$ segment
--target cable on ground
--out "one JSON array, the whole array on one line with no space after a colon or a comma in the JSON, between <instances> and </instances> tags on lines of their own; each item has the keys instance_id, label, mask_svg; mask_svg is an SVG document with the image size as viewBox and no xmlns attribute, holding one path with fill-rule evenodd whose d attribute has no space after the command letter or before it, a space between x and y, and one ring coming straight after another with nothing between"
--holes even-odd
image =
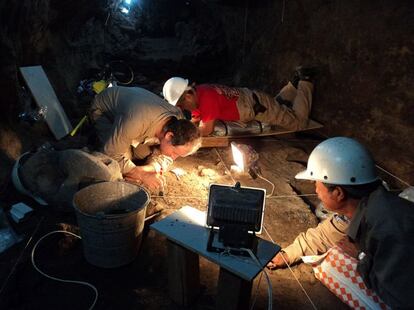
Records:
<instances>
[{"instance_id":1,"label":"cable on ground","mask_svg":"<svg viewBox=\"0 0 414 310\"><path fill-rule=\"evenodd\" d=\"M81 237L71 232L70 232L63 230L56 230L58 231L53 231L48 233L40 238L36 243L33 248L31 254L31 258L32 264L36 271L37 271L41 274L47 278L57 281L67 283L72 283L86 286L90 288L94 291L95 295L94 301L88 309L92 310L96 304L98 297L98 292L95 286L87 282L82 281L70 280L63 279L52 276L49 275L39 269L35 262L34 255L35 257L35 251L40 242L47 237L53 234L60 233L65 233L76 237L77 238L81 239Z\"/></svg>"},{"instance_id":2,"label":"cable on ground","mask_svg":"<svg viewBox=\"0 0 414 310\"><path fill-rule=\"evenodd\" d=\"M261 175L262 174L257 174L258 177L267 182L272 186L272 189L269 195L268 193L266 196L268 198L272 196L274 191L275 187L274 183L269 180Z\"/></svg>"},{"instance_id":3,"label":"cable on ground","mask_svg":"<svg viewBox=\"0 0 414 310\"><path fill-rule=\"evenodd\" d=\"M294 273L289 264L285 259L283 255L282 256L282 257L285 263L296 281L299 285L301 289L304 293L311 304L313 308L313 309L317 310L317 308L307 292ZM272 238L268 232L265 226L263 224L263 228L267 235L271 241L271 242L275 244L274 240Z\"/></svg>"}]
</instances>

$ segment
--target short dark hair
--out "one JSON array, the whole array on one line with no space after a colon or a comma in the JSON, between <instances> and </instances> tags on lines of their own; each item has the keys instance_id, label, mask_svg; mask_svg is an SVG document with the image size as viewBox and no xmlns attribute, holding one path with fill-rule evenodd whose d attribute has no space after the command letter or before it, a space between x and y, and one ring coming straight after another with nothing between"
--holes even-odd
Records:
<instances>
[{"instance_id":1,"label":"short dark hair","mask_svg":"<svg viewBox=\"0 0 414 310\"><path fill-rule=\"evenodd\" d=\"M173 137L171 143L175 146L180 145L184 145L195 140L200 138L200 133L198 129L191 121L184 119L178 119L172 116L163 127L163 132L164 136L167 132L173 132Z\"/></svg>"},{"instance_id":2,"label":"short dark hair","mask_svg":"<svg viewBox=\"0 0 414 310\"><path fill-rule=\"evenodd\" d=\"M358 185L340 185L325 183L323 183L326 188L331 192L337 187L341 187L345 193L346 196L350 198L356 199L360 199L368 195L379 187L382 182L380 181L382 180L377 180L375 181L370 183Z\"/></svg>"}]
</instances>

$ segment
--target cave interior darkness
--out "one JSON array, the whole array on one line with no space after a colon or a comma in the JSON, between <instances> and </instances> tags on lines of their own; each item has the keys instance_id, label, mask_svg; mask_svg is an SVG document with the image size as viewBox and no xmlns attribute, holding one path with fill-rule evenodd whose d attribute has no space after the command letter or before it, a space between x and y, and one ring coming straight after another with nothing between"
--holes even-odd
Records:
<instances>
[{"instance_id":1,"label":"cave interior darkness","mask_svg":"<svg viewBox=\"0 0 414 310\"><path fill-rule=\"evenodd\" d=\"M325 126L313 135L318 138L341 136L353 137L365 144L372 153L378 165L398 178L390 178L390 185L396 189L414 183L414 48L414 5L411 1L305 0L259 0L71 0L28 0L12 1L0 0L1 15L0 22L0 90L2 94L0 121L0 200L5 207L16 201L16 194L10 183L10 173L14 162L22 153L37 147L54 138L43 122L29 124L18 117L25 109L19 66L42 65L71 123L74 127L86 113L91 99L76 94L81 80L92 78L109 62L121 60L130 65L135 74L131 85L142 87L160 95L164 81L173 76L181 76L197 83L215 83L259 89L274 94L289 80L298 65L315 66L319 68L311 117ZM27 299L16 305L16 295L12 298L4 300L6 306L22 309L28 306ZM2 266L10 269L19 252L15 250ZM159 309L176 309L171 305L158 300ZM28 265L15 277L11 277L12 281L20 281ZM199 309L208 309L209 300L203 300ZM75 290L86 299L87 293ZM138 295L148 297L143 289ZM78 143L75 136L71 143Z\"/></svg>"}]
</instances>

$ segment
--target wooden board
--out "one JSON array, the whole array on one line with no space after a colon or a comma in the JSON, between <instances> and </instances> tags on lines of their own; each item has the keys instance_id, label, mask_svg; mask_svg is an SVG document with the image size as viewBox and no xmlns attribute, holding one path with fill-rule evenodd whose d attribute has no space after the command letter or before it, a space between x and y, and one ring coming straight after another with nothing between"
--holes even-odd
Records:
<instances>
[{"instance_id":1,"label":"wooden board","mask_svg":"<svg viewBox=\"0 0 414 310\"><path fill-rule=\"evenodd\" d=\"M24 80L27 85L39 108L45 106L47 109L45 120L56 139L58 140L64 137L72 130L72 126L56 95L42 67L40 66L30 66L28 67L20 67L20 71Z\"/></svg>"},{"instance_id":2,"label":"wooden board","mask_svg":"<svg viewBox=\"0 0 414 310\"><path fill-rule=\"evenodd\" d=\"M235 310L246 310L250 309L250 298L253 281L246 281L225 270L221 268L220 271L218 284L216 301L216 305L219 305L218 309Z\"/></svg>"},{"instance_id":3,"label":"wooden board","mask_svg":"<svg viewBox=\"0 0 414 310\"><path fill-rule=\"evenodd\" d=\"M210 136L202 138L202 143L201 147L227 147L230 143L230 141L235 139L242 138L260 137L267 136L278 135L296 132L322 128L323 126L322 124L313 120L309 120L309 124L306 128L299 130L290 130L282 128L278 128L264 133L258 134L243 135L231 136Z\"/></svg>"},{"instance_id":4,"label":"wooden board","mask_svg":"<svg viewBox=\"0 0 414 310\"><path fill-rule=\"evenodd\" d=\"M200 289L199 262L199 254L190 251L171 241L168 241L168 280L169 294L172 300L178 304L184 306L190 306L198 296Z\"/></svg>"},{"instance_id":5,"label":"wooden board","mask_svg":"<svg viewBox=\"0 0 414 310\"><path fill-rule=\"evenodd\" d=\"M258 238L258 247L256 255L261 265L261 269L252 258L243 256L229 255L225 255L218 253L206 251L209 234L209 229L205 227L206 219L206 213L191 207L186 206L162 220L151 225L150 228L165 236L170 240L193 252L197 253L202 256L243 279L251 282L262 269L274 256L280 250L279 246L268 241Z\"/></svg>"}]
</instances>

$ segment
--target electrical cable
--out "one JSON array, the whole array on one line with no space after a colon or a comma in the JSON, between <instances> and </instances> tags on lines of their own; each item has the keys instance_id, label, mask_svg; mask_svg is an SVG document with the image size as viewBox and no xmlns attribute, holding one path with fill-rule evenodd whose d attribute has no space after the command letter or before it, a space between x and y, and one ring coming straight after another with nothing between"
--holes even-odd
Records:
<instances>
[{"instance_id":1,"label":"electrical cable","mask_svg":"<svg viewBox=\"0 0 414 310\"><path fill-rule=\"evenodd\" d=\"M254 264L258 266L262 272L259 279L258 284L256 288L255 295L254 299L251 305L250 310L253 310L256 300L259 287L261 281L262 275L264 272L268 285L268 310L272 310L272 287L270 279L268 276L264 267L262 267L258 259L255 255L250 249L244 248L238 248L234 249L230 247L226 247L224 251L219 254L219 258L222 256L230 256L234 259L240 260L241 261L245 263L247 263L246 259L242 259L238 256L231 253L232 250L238 250L236 251L242 250L247 252L250 256L254 262Z\"/></svg>"},{"instance_id":2,"label":"electrical cable","mask_svg":"<svg viewBox=\"0 0 414 310\"><path fill-rule=\"evenodd\" d=\"M179 199L177 198L184 199L196 199L200 200L203 199L205 200L209 198L207 197L193 196L189 196L169 195L162 195L164 196L158 195L152 195L149 197L154 198L166 198ZM267 196L267 199L282 199L287 198L306 197L317 197L317 194L294 194L290 195L281 195L271 196ZM397 192L403 190L401 189L391 189L390 192Z\"/></svg>"},{"instance_id":3,"label":"electrical cable","mask_svg":"<svg viewBox=\"0 0 414 310\"><path fill-rule=\"evenodd\" d=\"M314 197L318 194L304 194L286 195L272 196L275 187L273 183L267 179L262 176L261 174L257 174L259 178L263 179L272 185L272 189L271 194L265 196L268 198L278 198L301 197ZM292 275L311 304L314 310L318 308L316 306L305 289L296 276L288 263L283 255L281 255L282 258ZM388 174L396 179L402 183L410 187L411 185L407 182L392 174L378 165L376 165L377 168ZM227 172L235 184L235 181L231 173L227 167L221 156L215 147L215 150L221 161L222 161ZM263 224L263 227L270 240L275 244L275 243ZM266 276L267 282L271 285L270 281L266 272L263 270ZM283 14L282 16L282 24L283 22ZM270 296L268 300L271 300ZM261 268L260 262L259 265Z\"/></svg>"},{"instance_id":4,"label":"electrical cable","mask_svg":"<svg viewBox=\"0 0 414 310\"><path fill-rule=\"evenodd\" d=\"M107 65L113 78L114 78L116 82L122 85L127 85L131 84L134 80L134 72L130 65L125 62L126 61L120 60L112 60L114 61L110 61ZM119 73L125 74L127 77L129 76L129 79L125 82L120 80L119 77ZM117 70L122 72L115 72L115 64L118 64L125 67L120 69L128 69L126 70ZM127 70L129 74L129 75L126 72Z\"/></svg>"},{"instance_id":5,"label":"electrical cable","mask_svg":"<svg viewBox=\"0 0 414 310\"><path fill-rule=\"evenodd\" d=\"M234 185L236 182L234 178L231 173L231 172L227 167L227 166L219 153L217 149L218 148L214 148L214 149L218 156L220 160L223 164L225 168L226 171L231 178L233 182Z\"/></svg>"},{"instance_id":6,"label":"electrical cable","mask_svg":"<svg viewBox=\"0 0 414 310\"><path fill-rule=\"evenodd\" d=\"M273 298L272 289L272 285L269 277L264 267L261 266L260 262L256 256L250 249L246 248L241 248L241 250L243 250L247 252L257 265L262 271L262 272L265 276L268 286L268 310L271 310L272 308L272 302Z\"/></svg>"},{"instance_id":7,"label":"electrical cable","mask_svg":"<svg viewBox=\"0 0 414 310\"><path fill-rule=\"evenodd\" d=\"M254 297L249 310L253 310L257 299L258 293L258 292L260 285L263 273L260 273L260 276L255 290Z\"/></svg>"},{"instance_id":8,"label":"electrical cable","mask_svg":"<svg viewBox=\"0 0 414 310\"><path fill-rule=\"evenodd\" d=\"M272 185L272 193L266 196L268 198L281 198L307 196L317 196L317 194L304 194L300 195L296 194L292 195L270 196L273 194L274 188L274 183L270 182L270 181L259 174L257 174L259 177L268 182ZM314 309L318 309L317 308L313 302L309 295L306 291L303 286L293 272L293 271L288 263L282 255L283 259L290 271L296 281L297 282ZM270 310L272 306L272 301L271 284L270 280L265 270L262 268L259 262L259 265L262 269L265 274L266 278L267 281L270 288L269 299L269 303L268 308L270 305ZM223 160L217 149L215 147L215 150L219 158L223 163L226 170L232 179L235 184L235 181L231 173L227 167L227 166ZM263 226L263 227L270 240L275 244L275 243L268 232L264 225ZM255 305L253 304L252 308ZM254 254L250 251L250 253Z\"/></svg>"},{"instance_id":9,"label":"electrical cable","mask_svg":"<svg viewBox=\"0 0 414 310\"><path fill-rule=\"evenodd\" d=\"M272 188L272 190L270 194L266 195L267 198L272 198L270 199L279 198L299 197L312 196L318 196L315 194L307 194L297 195L299 194L291 195L287 195L281 196L283 195L277 196L272 196L274 191L275 187L274 183L264 177L259 173L257 173L258 177L266 181L271 184ZM236 182L231 172L228 168L218 151L217 148L214 148L220 160L223 164L227 173L231 178L234 184L236 183Z\"/></svg>"},{"instance_id":10,"label":"electrical cable","mask_svg":"<svg viewBox=\"0 0 414 310\"><path fill-rule=\"evenodd\" d=\"M393 174L383 168L378 165L375 165L377 168L391 176L405 185L409 187L413 186L412 185Z\"/></svg>"},{"instance_id":11,"label":"electrical cable","mask_svg":"<svg viewBox=\"0 0 414 310\"><path fill-rule=\"evenodd\" d=\"M178 199L176 198L187 199L208 199L208 197L193 196L189 196L171 195L152 195L149 197L154 198L171 198Z\"/></svg>"},{"instance_id":12,"label":"electrical cable","mask_svg":"<svg viewBox=\"0 0 414 310\"><path fill-rule=\"evenodd\" d=\"M304 293L311 304L313 308L313 309L317 310L317 308L307 292L294 273L289 264L286 260L283 255L281 255L284 262L290 271L296 281L299 285L301 289ZM272 238L266 228L264 224L263 227L263 228L267 235L271 241L271 242L275 244L274 240Z\"/></svg>"},{"instance_id":13,"label":"electrical cable","mask_svg":"<svg viewBox=\"0 0 414 310\"><path fill-rule=\"evenodd\" d=\"M76 237L77 238L81 239L81 237L71 232L62 230L56 230L58 231L53 231L48 233L40 238L36 243L33 248L31 254L31 259L33 267L41 274L47 278L57 281L61 282L78 284L90 287L94 292L95 294L95 298L93 302L89 308L90 310L93 309L96 304L98 297L98 292L95 286L87 282L82 281L70 280L63 279L51 276L40 270L37 266L35 262L34 257L35 251L38 245L42 240L50 235L58 233L64 233L69 234Z\"/></svg>"},{"instance_id":14,"label":"electrical cable","mask_svg":"<svg viewBox=\"0 0 414 310\"><path fill-rule=\"evenodd\" d=\"M261 175L261 174L258 173L257 176L270 184L271 184L272 188L272 189L269 195L268 193L266 196L268 198L272 196L274 191L275 187L274 183L269 180Z\"/></svg>"},{"instance_id":15,"label":"electrical cable","mask_svg":"<svg viewBox=\"0 0 414 310\"><path fill-rule=\"evenodd\" d=\"M189 196L171 195L162 195L164 196L158 195L151 195L151 198L172 198L177 199L175 198L190 199L208 199L208 197L193 196ZM294 194L290 195L284 195L270 196L266 198L272 199L285 198L304 197L315 197L318 195L316 194Z\"/></svg>"},{"instance_id":16,"label":"electrical cable","mask_svg":"<svg viewBox=\"0 0 414 310\"><path fill-rule=\"evenodd\" d=\"M270 199L288 198L299 197L317 197L317 194L294 194L290 195L279 195L268 197Z\"/></svg>"}]
</instances>

